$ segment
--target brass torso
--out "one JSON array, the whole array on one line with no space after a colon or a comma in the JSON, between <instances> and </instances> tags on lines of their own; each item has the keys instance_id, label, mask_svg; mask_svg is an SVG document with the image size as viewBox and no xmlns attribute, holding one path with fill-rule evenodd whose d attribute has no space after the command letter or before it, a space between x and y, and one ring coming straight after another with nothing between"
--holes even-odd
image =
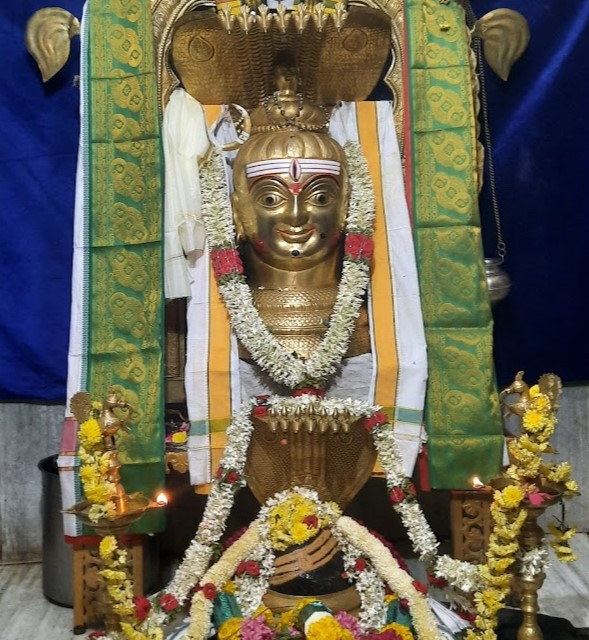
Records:
<instances>
[{"instance_id":1,"label":"brass torso","mask_svg":"<svg viewBox=\"0 0 589 640\"><path fill-rule=\"evenodd\" d=\"M276 289L254 288L252 292L255 304L266 325L282 345L290 351L305 359L309 358L319 345L326 332L337 294L337 289L334 285L317 289ZM351 357L370 352L370 339L367 309L363 306L345 357ZM247 350L240 344L240 357L245 360L251 360Z\"/></svg>"}]
</instances>

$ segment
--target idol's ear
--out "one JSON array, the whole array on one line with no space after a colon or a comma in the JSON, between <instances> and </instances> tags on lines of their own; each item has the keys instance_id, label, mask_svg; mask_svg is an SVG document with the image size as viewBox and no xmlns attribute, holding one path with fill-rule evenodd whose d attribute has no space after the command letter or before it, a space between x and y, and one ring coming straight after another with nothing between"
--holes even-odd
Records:
<instances>
[{"instance_id":1,"label":"idol's ear","mask_svg":"<svg viewBox=\"0 0 589 640\"><path fill-rule=\"evenodd\" d=\"M240 195L238 191L234 191L231 196L231 200L233 213L233 218L236 232L236 236L235 240L237 245L241 244L245 237L245 230L242 221L237 213L240 209Z\"/></svg>"}]
</instances>

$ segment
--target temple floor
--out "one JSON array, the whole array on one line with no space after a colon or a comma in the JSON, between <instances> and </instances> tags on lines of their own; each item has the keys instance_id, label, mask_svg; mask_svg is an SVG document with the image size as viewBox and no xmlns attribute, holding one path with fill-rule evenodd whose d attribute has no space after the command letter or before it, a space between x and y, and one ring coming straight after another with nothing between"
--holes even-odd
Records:
<instances>
[{"instance_id":1,"label":"temple floor","mask_svg":"<svg viewBox=\"0 0 589 640\"><path fill-rule=\"evenodd\" d=\"M42 565L38 563L0 565L0 637L4 640L30 640L41 638L48 640L66 640L85 637L72 635L72 610L52 604L44 598L42 591ZM569 565L560 563L551 555L551 565L548 569L546 580L540 594L540 612L545 615L564 619L577 629L577 633L558 628L562 621L547 621L548 626L544 627L546 640L563 640L567 638L589 638L589 535L581 534L572 540L572 547L579 557L578 561ZM512 633L513 621L506 620L507 634L498 640L509 640L516 637ZM419 569L410 561L411 569L417 574Z\"/></svg>"}]
</instances>

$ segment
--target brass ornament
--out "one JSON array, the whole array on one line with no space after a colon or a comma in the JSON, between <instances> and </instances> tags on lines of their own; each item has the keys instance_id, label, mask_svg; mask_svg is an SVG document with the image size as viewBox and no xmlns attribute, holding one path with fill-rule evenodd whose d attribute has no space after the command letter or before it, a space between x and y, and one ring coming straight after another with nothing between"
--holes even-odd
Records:
<instances>
[{"instance_id":1,"label":"brass ornament","mask_svg":"<svg viewBox=\"0 0 589 640\"><path fill-rule=\"evenodd\" d=\"M70 40L80 33L80 21L67 10L56 7L48 7L37 11L31 17L26 25L25 40L26 48L38 64L44 82L46 82L64 67L70 53Z\"/></svg>"},{"instance_id":2,"label":"brass ornament","mask_svg":"<svg viewBox=\"0 0 589 640\"><path fill-rule=\"evenodd\" d=\"M316 350L325 334L336 298L337 291L336 286L316 289L278 289L254 288L252 292L255 304L265 324L272 329L272 333L280 343L290 351L306 359ZM345 356L347 358L367 353L371 350L367 308L363 307L359 316ZM240 343L240 358L250 362L251 356Z\"/></svg>"},{"instance_id":3,"label":"brass ornament","mask_svg":"<svg viewBox=\"0 0 589 640\"><path fill-rule=\"evenodd\" d=\"M203 104L238 103L251 110L271 94L275 53L286 49L293 54L299 65L306 98L320 104L332 105L341 100L361 100L367 97L379 78L390 49L391 29L389 17L381 11L366 7L350 7L345 20L338 14L325 14L317 4L309 20L299 12L287 12L283 9L270 14L260 7L258 14L242 12L239 16L218 16L213 10L187 11L176 21L171 38L170 66L189 93Z\"/></svg>"},{"instance_id":4,"label":"brass ornament","mask_svg":"<svg viewBox=\"0 0 589 640\"><path fill-rule=\"evenodd\" d=\"M527 21L523 15L511 9L501 8L492 11L479 18L475 24L474 35L479 37L484 41L483 50L486 61L496 74L505 81L508 79L510 71L513 65L521 56L527 48L530 38L530 33Z\"/></svg>"},{"instance_id":5,"label":"brass ornament","mask_svg":"<svg viewBox=\"0 0 589 640\"><path fill-rule=\"evenodd\" d=\"M263 504L276 493L296 486L307 487L316 491L322 501L335 501L344 509L371 475L377 455L370 433L362 426L362 419L354 419L344 411L328 414L318 402L289 412L271 414L263 418L253 417L254 430L247 458L245 473L254 496Z\"/></svg>"}]
</instances>

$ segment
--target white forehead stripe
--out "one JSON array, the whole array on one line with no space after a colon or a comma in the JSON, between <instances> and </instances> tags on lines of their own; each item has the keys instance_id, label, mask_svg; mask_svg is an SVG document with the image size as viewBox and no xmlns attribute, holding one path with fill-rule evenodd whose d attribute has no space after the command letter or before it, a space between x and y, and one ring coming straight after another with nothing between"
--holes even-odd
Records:
<instances>
[{"instance_id":1,"label":"white forehead stripe","mask_svg":"<svg viewBox=\"0 0 589 640\"><path fill-rule=\"evenodd\" d=\"M247 178L253 178L284 173L290 174L293 159L269 159L246 164L245 169ZM322 159L300 158L296 160L299 166L301 173L311 173L333 175L340 175L341 169L341 163L337 161L326 160Z\"/></svg>"}]
</instances>

